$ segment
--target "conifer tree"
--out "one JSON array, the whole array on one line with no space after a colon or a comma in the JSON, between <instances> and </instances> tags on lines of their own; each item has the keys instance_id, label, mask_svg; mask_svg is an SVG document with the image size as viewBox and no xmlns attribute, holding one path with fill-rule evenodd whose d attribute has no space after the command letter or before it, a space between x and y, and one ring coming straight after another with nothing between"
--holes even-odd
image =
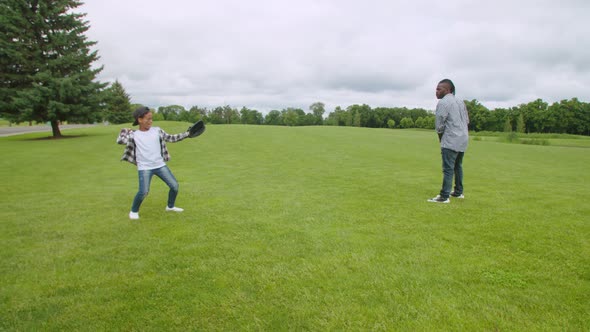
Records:
<instances>
[{"instance_id":1,"label":"conifer tree","mask_svg":"<svg viewBox=\"0 0 590 332\"><path fill-rule=\"evenodd\" d=\"M97 52L90 49L97 42L88 41L85 33L89 28L88 22L83 20L85 15L73 11L83 3L75 0L1 0L0 8L0 114L14 122L30 121L51 123L53 137L61 137L59 123L65 121L81 123L89 123L99 120L102 101L101 91L106 85L94 80L102 68L92 68L92 63L99 59Z\"/></svg>"},{"instance_id":2,"label":"conifer tree","mask_svg":"<svg viewBox=\"0 0 590 332\"><path fill-rule=\"evenodd\" d=\"M120 82L116 81L106 91L106 103L105 120L109 121L110 123L117 124L125 123L133 121L130 99L129 95L128 95Z\"/></svg>"}]
</instances>

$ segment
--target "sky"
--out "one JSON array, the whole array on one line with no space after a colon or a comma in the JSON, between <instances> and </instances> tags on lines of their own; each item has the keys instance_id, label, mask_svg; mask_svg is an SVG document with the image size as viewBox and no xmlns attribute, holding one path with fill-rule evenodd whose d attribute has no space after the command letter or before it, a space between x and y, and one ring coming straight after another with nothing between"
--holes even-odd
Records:
<instances>
[{"instance_id":1,"label":"sky","mask_svg":"<svg viewBox=\"0 0 590 332\"><path fill-rule=\"evenodd\" d=\"M311 103L325 103L326 115L339 106L344 109L353 104L366 104L372 107L400 107L434 109L436 105L435 88L440 79L449 78L455 83L457 96L466 100L476 99L489 109L517 106L540 98L549 103L575 97L588 103L590 98L590 1L584 0L447 1L350 0L210 0L87 0L76 11L85 14L90 28L86 34L101 58L93 65L105 67L97 78L103 82L120 81L133 102L154 108L178 104L188 109L193 106L212 108L227 105L239 109L246 107L266 114L272 109L300 108L309 113Z\"/></svg>"}]
</instances>

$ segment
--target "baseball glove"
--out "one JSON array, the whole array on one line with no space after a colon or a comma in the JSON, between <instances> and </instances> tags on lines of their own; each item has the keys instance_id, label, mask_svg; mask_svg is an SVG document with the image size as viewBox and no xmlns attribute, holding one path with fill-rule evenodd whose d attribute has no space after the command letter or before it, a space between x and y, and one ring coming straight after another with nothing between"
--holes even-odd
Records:
<instances>
[{"instance_id":1,"label":"baseball glove","mask_svg":"<svg viewBox=\"0 0 590 332\"><path fill-rule=\"evenodd\" d=\"M205 131L205 125L203 121L201 120L199 120L188 128L189 136L187 137L192 138L199 136Z\"/></svg>"}]
</instances>

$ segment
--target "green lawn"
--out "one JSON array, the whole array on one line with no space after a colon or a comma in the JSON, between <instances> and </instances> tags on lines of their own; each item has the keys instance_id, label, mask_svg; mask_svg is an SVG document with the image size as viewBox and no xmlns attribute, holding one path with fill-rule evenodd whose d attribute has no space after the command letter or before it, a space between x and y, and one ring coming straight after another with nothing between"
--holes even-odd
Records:
<instances>
[{"instance_id":1,"label":"green lawn","mask_svg":"<svg viewBox=\"0 0 590 332\"><path fill-rule=\"evenodd\" d=\"M106 126L63 131L79 137L45 141L43 133L0 138L1 167L0 254L0 330L48 331L277 330L364 330L587 331L590 327L590 154L589 148L498 143L491 140L471 141L464 163L466 199L439 206L425 201L438 193L441 180L440 155L436 135L430 131L331 127L209 126L202 137L168 145L172 158L168 164L181 184L177 205L186 209L184 213L165 213L167 187L156 178L135 222L127 217L138 184L135 167L119 160L124 148L114 143L120 127ZM160 126L171 134L187 129L188 123L160 122Z\"/></svg>"}]
</instances>

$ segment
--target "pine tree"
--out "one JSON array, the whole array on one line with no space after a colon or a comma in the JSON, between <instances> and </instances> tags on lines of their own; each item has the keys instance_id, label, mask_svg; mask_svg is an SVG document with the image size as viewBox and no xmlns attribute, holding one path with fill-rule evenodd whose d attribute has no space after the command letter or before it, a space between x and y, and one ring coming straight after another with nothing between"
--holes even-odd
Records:
<instances>
[{"instance_id":1,"label":"pine tree","mask_svg":"<svg viewBox=\"0 0 590 332\"><path fill-rule=\"evenodd\" d=\"M106 85L94 80L102 68L91 68L92 63L98 59L97 52L89 49L97 43L88 41L84 34L89 28L88 22L83 20L85 15L73 11L83 3L75 0L3 0L0 4L1 29L0 38L0 67L0 114L15 122L28 121L51 122L53 137L61 137L59 123L63 121L86 123L97 121L100 115L101 99L101 91Z\"/></svg>"},{"instance_id":2,"label":"pine tree","mask_svg":"<svg viewBox=\"0 0 590 332\"><path fill-rule=\"evenodd\" d=\"M0 114L13 122L21 122L25 120L20 117L18 109L13 101L18 92L32 85L32 77L35 73L35 69L31 60L35 57L36 50L26 42L35 38L31 29L26 29L27 23L33 18L22 14L25 4L21 2L12 0L0 1L0 110Z\"/></svg>"},{"instance_id":3,"label":"pine tree","mask_svg":"<svg viewBox=\"0 0 590 332\"><path fill-rule=\"evenodd\" d=\"M107 90L107 105L105 113L105 119L111 123L116 124L131 122L133 121L130 99L129 95L128 95L120 82L116 81Z\"/></svg>"}]
</instances>

